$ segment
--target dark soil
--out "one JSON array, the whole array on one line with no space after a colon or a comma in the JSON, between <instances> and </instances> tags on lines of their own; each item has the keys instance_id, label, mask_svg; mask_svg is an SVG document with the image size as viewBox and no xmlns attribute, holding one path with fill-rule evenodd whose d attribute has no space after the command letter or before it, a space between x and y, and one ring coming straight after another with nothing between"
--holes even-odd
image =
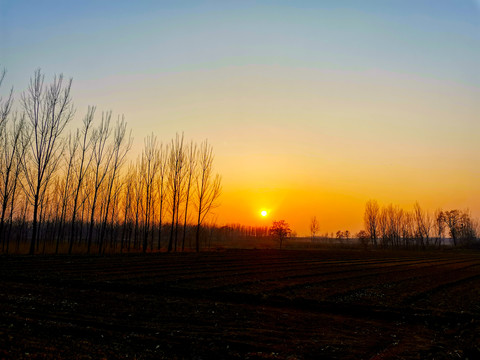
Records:
<instances>
[{"instance_id":1,"label":"dark soil","mask_svg":"<svg viewBox=\"0 0 480 360\"><path fill-rule=\"evenodd\" d=\"M303 251L233 250L213 253L164 254L100 257L56 257L28 256L0 257L0 359L74 359L334 359L480 359L480 253L412 252L408 253L345 251Z\"/></svg>"}]
</instances>

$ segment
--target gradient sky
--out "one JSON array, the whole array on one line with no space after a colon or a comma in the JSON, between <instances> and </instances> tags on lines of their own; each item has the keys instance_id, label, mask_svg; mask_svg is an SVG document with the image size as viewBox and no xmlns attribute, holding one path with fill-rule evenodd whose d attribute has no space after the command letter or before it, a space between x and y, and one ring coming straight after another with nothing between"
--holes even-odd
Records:
<instances>
[{"instance_id":1,"label":"gradient sky","mask_svg":"<svg viewBox=\"0 0 480 360\"><path fill-rule=\"evenodd\" d=\"M6 86L14 85L17 92L24 90L34 70L40 67L50 80L55 72L74 78L73 92L79 121L89 104L126 116L135 136L134 152L140 152L144 138L152 131L164 142L183 130L187 139L201 140L208 138L216 153L216 169L223 177L222 206L217 209L218 223L270 224L273 219L285 219L300 235L307 234L311 216L317 215L322 233L348 229L354 233L362 228L364 202L373 197L381 204L395 203L409 210L416 200L426 208L469 208L477 218L480 213L480 0L253 1L46 1L0 0L0 66L8 69ZM264 220L258 215L263 208L271 213Z\"/></svg>"}]
</instances>

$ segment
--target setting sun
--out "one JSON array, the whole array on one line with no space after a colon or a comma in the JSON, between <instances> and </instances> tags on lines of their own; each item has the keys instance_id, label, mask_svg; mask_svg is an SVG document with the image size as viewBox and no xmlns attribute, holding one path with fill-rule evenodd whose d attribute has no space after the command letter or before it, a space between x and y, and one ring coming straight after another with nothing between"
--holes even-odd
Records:
<instances>
[{"instance_id":1,"label":"setting sun","mask_svg":"<svg viewBox=\"0 0 480 360\"><path fill-rule=\"evenodd\" d=\"M262 210L261 213L262 216L265 217L267 216L267 211L266 210Z\"/></svg>"}]
</instances>

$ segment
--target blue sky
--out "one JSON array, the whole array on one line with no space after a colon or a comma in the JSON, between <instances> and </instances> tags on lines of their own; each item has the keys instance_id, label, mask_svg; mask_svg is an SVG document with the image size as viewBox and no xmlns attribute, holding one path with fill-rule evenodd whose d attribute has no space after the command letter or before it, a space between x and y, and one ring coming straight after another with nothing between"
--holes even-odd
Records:
<instances>
[{"instance_id":1,"label":"blue sky","mask_svg":"<svg viewBox=\"0 0 480 360\"><path fill-rule=\"evenodd\" d=\"M119 73L155 73L258 64L274 64L287 67L321 67L359 71L374 68L389 71L412 73L479 85L479 77L475 64L479 63L480 16L474 1L463 0L399 1L243 1L195 2L179 1L164 2L150 1L11 1L1 0L0 34L2 63L15 78L24 72L31 73L37 66L48 72L64 72L75 77L107 77Z\"/></svg>"}]
</instances>

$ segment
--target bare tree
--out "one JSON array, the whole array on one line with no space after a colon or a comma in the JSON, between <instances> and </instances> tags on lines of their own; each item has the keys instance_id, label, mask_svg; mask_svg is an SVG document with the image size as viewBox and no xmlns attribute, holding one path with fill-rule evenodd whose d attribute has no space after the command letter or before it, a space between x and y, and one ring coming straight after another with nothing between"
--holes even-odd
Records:
<instances>
[{"instance_id":1,"label":"bare tree","mask_svg":"<svg viewBox=\"0 0 480 360\"><path fill-rule=\"evenodd\" d=\"M159 168L157 180L157 189L159 208L159 214L158 216L159 224L157 249L160 250L161 246L163 219L164 208L164 204L166 193L166 181L168 166L168 158L169 150L168 145L164 147L161 143L160 149Z\"/></svg>"},{"instance_id":2,"label":"bare tree","mask_svg":"<svg viewBox=\"0 0 480 360\"><path fill-rule=\"evenodd\" d=\"M143 192L143 183L140 178L140 163L141 162L137 161L135 175L134 184L135 182L134 189L135 209L134 213L135 217L134 230L134 248L137 249L138 234L140 218L142 208Z\"/></svg>"},{"instance_id":3,"label":"bare tree","mask_svg":"<svg viewBox=\"0 0 480 360\"><path fill-rule=\"evenodd\" d=\"M9 122L11 109L13 101L13 87L8 97L5 101L1 96L0 99L0 165L0 199L1 203L0 226L0 237L2 244L2 251L5 251L5 240L10 238L5 236L4 228L4 224L7 208L10 198L14 198L14 194L17 187L19 171L15 171L19 168L18 166L18 151L23 143L22 141L22 134L24 126L24 118L22 117L19 122L16 121L17 117L15 114L13 118L13 124L10 129L8 125ZM3 70L0 75L0 89L1 87L7 70Z\"/></svg>"},{"instance_id":4,"label":"bare tree","mask_svg":"<svg viewBox=\"0 0 480 360\"><path fill-rule=\"evenodd\" d=\"M376 231L382 247L386 247L388 244L388 217L387 210L383 205L382 207L379 211L377 219L378 224L377 227Z\"/></svg>"},{"instance_id":5,"label":"bare tree","mask_svg":"<svg viewBox=\"0 0 480 360\"><path fill-rule=\"evenodd\" d=\"M372 242L375 247L377 246L378 229L379 215L379 208L378 204L376 200L368 200L365 207L364 220L366 230L369 234Z\"/></svg>"},{"instance_id":6,"label":"bare tree","mask_svg":"<svg viewBox=\"0 0 480 360\"><path fill-rule=\"evenodd\" d=\"M33 205L32 237L30 247L30 254L35 253L35 243L37 239L39 206L43 206L42 202L51 178L59 163L62 143L60 137L65 127L72 117L74 112L70 94L72 78L64 86L63 75L55 76L53 82L45 88L44 83L44 78L40 70L36 70L27 91L22 96L23 107L27 116L32 134L29 148L28 157L24 157L24 169L27 193Z\"/></svg>"},{"instance_id":7,"label":"bare tree","mask_svg":"<svg viewBox=\"0 0 480 360\"><path fill-rule=\"evenodd\" d=\"M110 161L107 166L110 168L106 191L104 209L104 216L100 233L99 254L101 254L103 250L103 245L110 207L113 195L113 189L115 181L123 165L124 165L126 156L131 147L132 141L131 133L130 132L127 138L126 132L127 124L123 116L118 120L114 130L113 145L111 149L111 155L109 155Z\"/></svg>"},{"instance_id":8,"label":"bare tree","mask_svg":"<svg viewBox=\"0 0 480 360\"><path fill-rule=\"evenodd\" d=\"M169 158L169 181L171 209L172 216L170 232L170 237L168 245L168 252L171 252L173 248L174 234L176 238L175 228L176 220L178 220L178 208L182 176L182 172L184 164L184 146L183 141L184 137L177 134L175 140L172 140Z\"/></svg>"},{"instance_id":9,"label":"bare tree","mask_svg":"<svg viewBox=\"0 0 480 360\"><path fill-rule=\"evenodd\" d=\"M445 230L445 217L444 213L442 209L436 209L434 217L435 217L434 224L434 230L436 239L435 240L436 245L439 246L443 243L443 238Z\"/></svg>"},{"instance_id":10,"label":"bare tree","mask_svg":"<svg viewBox=\"0 0 480 360\"><path fill-rule=\"evenodd\" d=\"M456 210L445 211L444 216L445 222L448 227L450 235L454 244L454 246L457 246L458 230L458 225L460 221L461 213L460 211L455 209Z\"/></svg>"},{"instance_id":11,"label":"bare tree","mask_svg":"<svg viewBox=\"0 0 480 360\"><path fill-rule=\"evenodd\" d=\"M192 141L187 151L187 166L188 164L187 171L187 182L185 191L186 195L185 207L184 214L183 235L182 240L182 251L184 251L185 245L186 232L188 212L190 194L191 192L191 186L193 175L195 174L197 163L197 147Z\"/></svg>"},{"instance_id":12,"label":"bare tree","mask_svg":"<svg viewBox=\"0 0 480 360\"><path fill-rule=\"evenodd\" d=\"M464 246L469 245L476 240L478 231L478 222L474 221L471 216L469 209L462 212L460 219L459 228L458 232L460 244Z\"/></svg>"},{"instance_id":13,"label":"bare tree","mask_svg":"<svg viewBox=\"0 0 480 360\"><path fill-rule=\"evenodd\" d=\"M115 252L116 250L118 241L117 241L120 224L120 213L119 209L120 205L120 195L125 184L125 177L119 176L114 178L114 182L113 187L111 193L110 219L110 223L108 224L110 232L110 239L109 246L111 251ZM105 245L104 250L105 252Z\"/></svg>"},{"instance_id":14,"label":"bare tree","mask_svg":"<svg viewBox=\"0 0 480 360\"><path fill-rule=\"evenodd\" d=\"M81 142L81 146L79 158L73 169L75 178L75 184L73 190L73 199L70 236L68 253L72 254L73 244L75 239L76 229L75 225L78 211L83 202L79 202L81 189L88 171L93 158L93 152L90 151L92 143L92 137L90 136L90 132L94 118L96 107L88 107L87 113L83 120L83 126L81 131L77 130L76 138L79 138Z\"/></svg>"},{"instance_id":15,"label":"bare tree","mask_svg":"<svg viewBox=\"0 0 480 360\"><path fill-rule=\"evenodd\" d=\"M277 221L273 221L273 223L269 230L269 235L273 237L275 241L279 242L279 247L281 250L283 243L283 242L287 236L291 233L291 230L289 224L284 221L286 220L281 220Z\"/></svg>"},{"instance_id":16,"label":"bare tree","mask_svg":"<svg viewBox=\"0 0 480 360\"><path fill-rule=\"evenodd\" d=\"M132 212L132 207L134 190L135 168L134 166L130 164L127 172L123 194L124 207L123 212L123 229L121 237L121 242L120 249L121 253L127 243L127 249L130 250L130 228ZM128 237L128 242L126 241Z\"/></svg>"},{"instance_id":17,"label":"bare tree","mask_svg":"<svg viewBox=\"0 0 480 360\"><path fill-rule=\"evenodd\" d=\"M72 183L71 178L74 170L74 162L79 145L79 140L77 136L73 137L71 133L70 134L67 141L67 154L65 154L66 160L66 171L65 176L63 180L63 187L60 191L61 196L59 200L61 204L61 210L58 216L59 226L57 237L55 252L57 255L59 246L60 240L63 239L64 233L63 229L66 216L67 206L70 203L72 191Z\"/></svg>"},{"instance_id":18,"label":"bare tree","mask_svg":"<svg viewBox=\"0 0 480 360\"><path fill-rule=\"evenodd\" d=\"M199 252L200 236L200 229L205 218L217 204L216 202L221 193L221 179L218 174L213 177L213 162L214 158L213 154L213 150L206 140L200 145L198 163L199 171L196 180L196 204L197 213L196 236L196 251Z\"/></svg>"},{"instance_id":19,"label":"bare tree","mask_svg":"<svg viewBox=\"0 0 480 360\"><path fill-rule=\"evenodd\" d=\"M403 246L407 248L409 247L412 239L413 239L415 231L415 223L414 216L415 215L410 212L406 211L404 211L402 224L401 227L401 231L403 243Z\"/></svg>"},{"instance_id":20,"label":"bare tree","mask_svg":"<svg viewBox=\"0 0 480 360\"><path fill-rule=\"evenodd\" d=\"M93 236L93 231L95 224L95 214L99 193L104 181L106 178L110 168L110 165L113 155L112 147L108 147L108 140L111 134L110 122L111 120L111 112L102 113L102 119L98 129L94 129L92 143L93 159L93 177L91 187L92 185L92 198L90 206L90 219L87 242L87 252L90 253Z\"/></svg>"},{"instance_id":21,"label":"bare tree","mask_svg":"<svg viewBox=\"0 0 480 360\"><path fill-rule=\"evenodd\" d=\"M5 238L4 227L5 218L7 214L7 208L9 203L14 204L13 200L19 183L20 171L20 160L23 156L28 143L26 137L24 136L25 124L23 116L18 122L16 115L13 118L13 122L11 127L6 127L3 137L0 137L2 144L0 158L0 199L1 203L0 226L0 235L2 238L2 249L3 247Z\"/></svg>"},{"instance_id":22,"label":"bare tree","mask_svg":"<svg viewBox=\"0 0 480 360\"><path fill-rule=\"evenodd\" d=\"M145 139L145 145L141 156L141 160L140 164L141 168L141 179L145 193L144 203L145 201L144 210L144 229L143 252L146 252L147 248L148 237L150 232L150 225L152 221L153 199L154 183L160 164L160 156L156 141L156 138L153 134Z\"/></svg>"},{"instance_id":23,"label":"bare tree","mask_svg":"<svg viewBox=\"0 0 480 360\"><path fill-rule=\"evenodd\" d=\"M368 233L364 230L362 230L356 234L356 236L364 249L365 251L366 249L367 251L370 240L370 237Z\"/></svg>"},{"instance_id":24,"label":"bare tree","mask_svg":"<svg viewBox=\"0 0 480 360\"><path fill-rule=\"evenodd\" d=\"M4 130L5 132L6 124L7 120L10 114L13 102L13 88L10 89L9 96L5 99L2 98L4 97L0 97L0 140ZM2 85L6 74L6 70L4 68L0 74L0 89Z\"/></svg>"},{"instance_id":25,"label":"bare tree","mask_svg":"<svg viewBox=\"0 0 480 360\"><path fill-rule=\"evenodd\" d=\"M319 223L315 215L311 219L310 225L310 229L312 240L314 239L316 235L319 231L320 230Z\"/></svg>"},{"instance_id":26,"label":"bare tree","mask_svg":"<svg viewBox=\"0 0 480 360\"><path fill-rule=\"evenodd\" d=\"M461 245L467 245L476 239L477 235L478 224L473 221L468 211L462 211L456 209L447 211L444 212L444 220L449 230L450 235L453 242L454 246Z\"/></svg>"},{"instance_id":27,"label":"bare tree","mask_svg":"<svg viewBox=\"0 0 480 360\"><path fill-rule=\"evenodd\" d=\"M424 247L428 245L429 239L429 231L430 227L429 223L430 221L427 216L424 210L420 206L418 202L414 203L414 216L416 224L416 236L418 241L418 245Z\"/></svg>"},{"instance_id":28,"label":"bare tree","mask_svg":"<svg viewBox=\"0 0 480 360\"><path fill-rule=\"evenodd\" d=\"M386 226L386 236L385 246L394 246L398 247L400 243L401 233L401 224L403 217L403 210L396 205L390 204L386 208L382 208L381 217L385 216Z\"/></svg>"}]
</instances>

